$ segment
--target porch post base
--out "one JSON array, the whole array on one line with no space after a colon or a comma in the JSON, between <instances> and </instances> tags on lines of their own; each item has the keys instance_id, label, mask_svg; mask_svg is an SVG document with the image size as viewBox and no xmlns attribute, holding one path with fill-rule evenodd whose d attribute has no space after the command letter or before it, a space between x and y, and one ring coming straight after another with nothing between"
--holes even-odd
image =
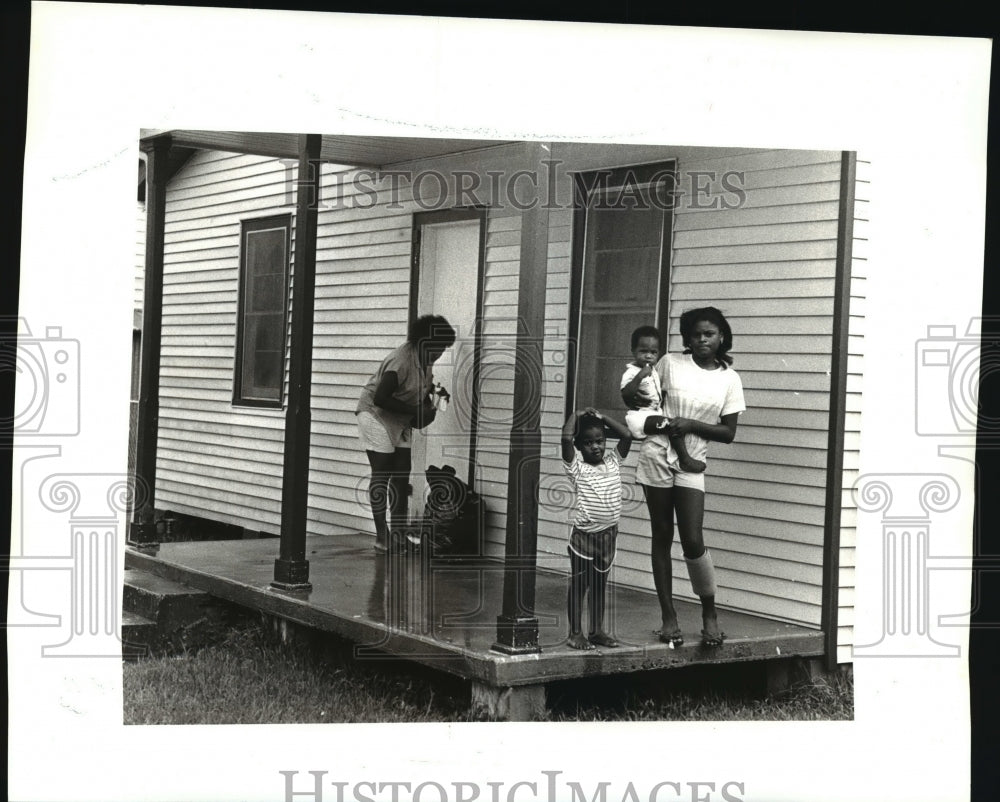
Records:
<instances>
[{"instance_id":1,"label":"porch post base","mask_svg":"<svg viewBox=\"0 0 1000 802\"><path fill-rule=\"evenodd\" d=\"M275 560L274 577L270 587L280 590L289 591L307 591L313 587L309 581L309 561L290 559L278 558Z\"/></svg>"},{"instance_id":2,"label":"porch post base","mask_svg":"<svg viewBox=\"0 0 1000 802\"><path fill-rule=\"evenodd\" d=\"M471 687L471 707L474 714L498 721L530 721L544 719L546 712L545 684L511 687L496 687L473 680Z\"/></svg>"},{"instance_id":3,"label":"porch post base","mask_svg":"<svg viewBox=\"0 0 1000 802\"><path fill-rule=\"evenodd\" d=\"M512 655L537 653L541 651L538 645L538 618L533 616L517 616L499 615L497 619L497 641L491 646L492 650Z\"/></svg>"},{"instance_id":4,"label":"porch post base","mask_svg":"<svg viewBox=\"0 0 1000 802\"><path fill-rule=\"evenodd\" d=\"M160 544L157 539L157 531L155 522L130 521L127 526L126 545L144 553L156 553Z\"/></svg>"}]
</instances>

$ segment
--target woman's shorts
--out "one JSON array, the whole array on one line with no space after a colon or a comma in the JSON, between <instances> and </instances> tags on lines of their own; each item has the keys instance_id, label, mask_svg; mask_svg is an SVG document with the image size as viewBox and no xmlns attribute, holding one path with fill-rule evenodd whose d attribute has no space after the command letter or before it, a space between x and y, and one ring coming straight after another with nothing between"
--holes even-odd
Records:
<instances>
[{"instance_id":1,"label":"woman's shorts","mask_svg":"<svg viewBox=\"0 0 1000 802\"><path fill-rule=\"evenodd\" d=\"M604 573L609 571L615 558L618 529L618 525L613 525L605 529L594 532L587 532L573 527L570 537L569 550L581 558L593 561L595 570Z\"/></svg>"},{"instance_id":2,"label":"woman's shorts","mask_svg":"<svg viewBox=\"0 0 1000 802\"><path fill-rule=\"evenodd\" d=\"M356 414L360 438L364 451L371 451L377 453L394 453L397 448L411 448L412 436L412 427L405 427L400 430L389 428L371 412L363 411Z\"/></svg>"},{"instance_id":3,"label":"woman's shorts","mask_svg":"<svg viewBox=\"0 0 1000 802\"><path fill-rule=\"evenodd\" d=\"M638 464L636 470L636 482L644 486L670 488L675 486L693 489L705 492L705 472L695 473L680 472L676 467L677 455L666 436L654 435L647 438L641 443Z\"/></svg>"}]
</instances>

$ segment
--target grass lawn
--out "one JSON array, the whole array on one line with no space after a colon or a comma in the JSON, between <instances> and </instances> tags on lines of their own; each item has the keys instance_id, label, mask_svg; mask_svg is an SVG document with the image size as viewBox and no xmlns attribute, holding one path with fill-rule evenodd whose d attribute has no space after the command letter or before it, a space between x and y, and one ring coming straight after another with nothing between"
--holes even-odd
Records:
<instances>
[{"instance_id":1,"label":"grass lawn","mask_svg":"<svg viewBox=\"0 0 1000 802\"><path fill-rule=\"evenodd\" d=\"M441 722L474 720L468 711L470 692L467 682L403 660L353 660L351 645L328 636L293 649L276 643L266 628L254 625L232 630L224 641L191 654L150 658L124 664L124 724L224 724L362 722ZM849 676L797 686L777 696L765 695L763 666L730 664L604 678L551 683L548 692L548 721L765 720L824 720L853 718L853 685Z\"/></svg>"}]
</instances>

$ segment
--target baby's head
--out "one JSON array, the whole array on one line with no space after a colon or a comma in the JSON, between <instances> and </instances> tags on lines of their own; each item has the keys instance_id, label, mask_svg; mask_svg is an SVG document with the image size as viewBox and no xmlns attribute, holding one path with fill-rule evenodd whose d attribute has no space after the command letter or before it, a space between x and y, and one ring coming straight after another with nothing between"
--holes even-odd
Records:
<instances>
[{"instance_id":1,"label":"baby's head","mask_svg":"<svg viewBox=\"0 0 1000 802\"><path fill-rule=\"evenodd\" d=\"M577 426L577 433L574 439L574 445L580 453L583 460L590 464L599 464L603 461L605 449L605 430L603 421L593 415L585 414L578 419Z\"/></svg>"},{"instance_id":2,"label":"baby's head","mask_svg":"<svg viewBox=\"0 0 1000 802\"><path fill-rule=\"evenodd\" d=\"M634 359L634 364L640 366L647 364L651 366L655 365L660 355L662 342L659 330L652 326L646 325L635 329L631 336L631 348Z\"/></svg>"}]
</instances>

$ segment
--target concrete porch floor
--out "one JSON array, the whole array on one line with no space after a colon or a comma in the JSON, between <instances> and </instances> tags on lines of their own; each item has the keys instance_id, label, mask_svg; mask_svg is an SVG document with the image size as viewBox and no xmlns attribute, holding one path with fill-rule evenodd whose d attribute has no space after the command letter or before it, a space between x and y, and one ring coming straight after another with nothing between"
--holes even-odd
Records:
<instances>
[{"instance_id":1,"label":"concrete porch floor","mask_svg":"<svg viewBox=\"0 0 1000 802\"><path fill-rule=\"evenodd\" d=\"M492 650L502 595L503 570L500 562L460 565L433 562L425 556L374 552L370 535L335 537L308 537L306 548L312 591L300 594L283 593L269 587L279 546L276 539L163 543L155 555L127 550L126 565L179 581L223 599L319 630L332 632L357 644L357 658L405 658L467 678L486 688L543 687L548 681L710 663L821 656L824 648L821 631L730 611L720 610L720 623L728 638L721 648L705 648L699 643L700 617L698 605L677 601L678 614L686 643L676 650L658 642L652 630L660 623L654 594L610 584L605 625L621 642L620 648L579 651L566 647L566 577L554 571L538 570L536 590L540 653L510 656ZM539 569L545 569L549 555L539 555Z\"/></svg>"}]
</instances>

